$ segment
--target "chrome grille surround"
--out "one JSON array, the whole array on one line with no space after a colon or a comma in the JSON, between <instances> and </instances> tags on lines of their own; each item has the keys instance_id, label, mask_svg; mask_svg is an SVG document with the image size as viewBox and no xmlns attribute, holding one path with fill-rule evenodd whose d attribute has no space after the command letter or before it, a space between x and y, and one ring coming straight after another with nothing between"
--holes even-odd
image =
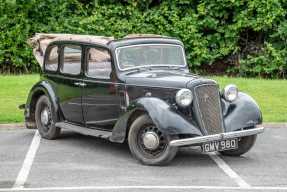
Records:
<instances>
[{"instance_id":1,"label":"chrome grille surround","mask_svg":"<svg viewBox=\"0 0 287 192\"><path fill-rule=\"evenodd\" d=\"M194 87L194 103L195 111L198 117L197 118L201 127L202 131L207 135L219 134L224 132L224 127L222 114L222 110L220 101L220 97L218 85L214 84L201 84Z\"/></svg>"}]
</instances>

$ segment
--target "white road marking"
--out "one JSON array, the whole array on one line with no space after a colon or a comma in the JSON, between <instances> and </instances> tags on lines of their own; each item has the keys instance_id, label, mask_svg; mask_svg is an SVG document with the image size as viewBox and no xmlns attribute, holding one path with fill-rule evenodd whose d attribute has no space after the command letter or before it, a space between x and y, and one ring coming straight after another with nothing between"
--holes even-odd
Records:
<instances>
[{"instance_id":1,"label":"white road marking","mask_svg":"<svg viewBox=\"0 0 287 192\"><path fill-rule=\"evenodd\" d=\"M238 187L245 188L250 188L251 186L245 181L234 171L231 168L226 162L215 153L208 154L211 158L218 166L220 168L231 178L240 186Z\"/></svg>"},{"instance_id":2,"label":"white road marking","mask_svg":"<svg viewBox=\"0 0 287 192\"><path fill-rule=\"evenodd\" d=\"M21 169L18 174L17 178L14 184L12 189L14 190L15 188L19 189L23 188L25 183L27 179L32 165L38 148L40 143L41 138L37 130L34 135L33 139L30 145L29 149L27 153Z\"/></svg>"},{"instance_id":3,"label":"white road marking","mask_svg":"<svg viewBox=\"0 0 287 192\"><path fill-rule=\"evenodd\" d=\"M287 186L285 187L281 187L261 186L244 188L240 187L224 186L158 186L148 185L145 185L141 186L85 186L65 187L46 187L36 188L38 187L32 188L0 188L0 192L19 191L58 191L62 190L65 191L74 190L78 191L85 190L117 190L140 189L148 189L152 190L161 189L178 189L189 190L193 189L210 190L237 190L242 191L246 190L255 191L255 190L262 191L285 191L287 190Z\"/></svg>"}]
</instances>

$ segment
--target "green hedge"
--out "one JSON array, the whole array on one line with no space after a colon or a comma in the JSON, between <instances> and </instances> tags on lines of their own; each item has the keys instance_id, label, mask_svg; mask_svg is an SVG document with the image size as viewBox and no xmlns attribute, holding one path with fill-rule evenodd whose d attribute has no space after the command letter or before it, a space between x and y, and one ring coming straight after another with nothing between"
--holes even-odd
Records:
<instances>
[{"instance_id":1,"label":"green hedge","mask_svg":"<svg viewBox=\"0 0 287 192\"><path fill-rule=\"evenodd\" d=\"M96 0L92 1L84 0L0 0L0 69L2 73L23 73L39 71L38 66L32 55L31 48L26 44L26 40L36 32L93 34L122 37L130 33L150 33L161 34L176 37L182 40L185 45L190 68L196 72L221 73L242 76L256 76L286 78L287 62L287 0L281 0L174 0Z\"/></svg>"}]
</instances>

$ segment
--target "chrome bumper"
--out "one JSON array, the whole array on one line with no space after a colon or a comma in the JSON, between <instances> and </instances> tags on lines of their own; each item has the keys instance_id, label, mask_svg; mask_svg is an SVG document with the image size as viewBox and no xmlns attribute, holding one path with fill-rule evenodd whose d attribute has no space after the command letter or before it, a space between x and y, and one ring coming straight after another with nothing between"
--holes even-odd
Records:
<instances>
[{"instance_id":1,"label":"chrome bumper","mask_svg":"<svg viewBox=\"0 0 287 192\"><path fill-rule=\"evenodd\" d=\"M264 127L256 127L258 128L254 128L246 130L237 131L224 133L212 135L196 137L184 139L172 140L169 144L172 146L184 146L198 144L214 141L223 140L228 139L241 137L253 135L262 133L264 131Z\"/></svg>"}]
</instances>

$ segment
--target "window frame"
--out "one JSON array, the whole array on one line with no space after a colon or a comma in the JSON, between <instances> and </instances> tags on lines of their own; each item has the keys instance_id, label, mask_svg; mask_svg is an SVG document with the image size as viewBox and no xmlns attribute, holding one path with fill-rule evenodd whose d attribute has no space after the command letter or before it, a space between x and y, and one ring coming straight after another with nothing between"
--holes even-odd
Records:
<instances>
[{"instance_id":1,"label":"window frame","mask_svg":"<svg viewBox=\"0 0 287 192\"><path fill-rule=\"evenodd\" d=\"M84 52L83 45L78 43L69 42L61 44L61 46L60 63L59 72L64 75L73 76L78 76L82 75L83 69L83 62ZM63 70L64 64L64 51L65 47L67 47L68 46L77 46L81 48L81 52L80 65L80 69L79 73L76 74L64 72Z\"/></svg>"},{"instance_id":2,"label":"window frame","mask_svg":"<svg viewBox=\"0 0 287 192\"><path fill-rule=\"evenodd\" d=\"M53 44L49 46L48 47L45 52L44 60L44 64L43 66L44 72L53 73L57 73L60 67L60 61L61 51L61 47L57 44ZM47 69L47 60L48 60L52 49L55 48L56 46L58 50L57 51L58 56L57 58L58 64L57 63L57 68L54 72L54 70L51 70Z\"/></svg>"},{"instance_id":3,"label":"window frame","mask_svg":"<svg viewBox=\"0 0 287 192\"><path fill-rule=\"evenodd\" d=\"M84 75L89 78L98 80L107 81L109 82L112 81L112 77L111 76L114 70L113 67L113 58L111 52L108 48L102 46L96 45L86 45L84 49L85 53L84 64ZM107 51L108 54L110 55L111 69L110 77L106 78L102 78L89 75L88 74L88 63L89 65L88 59L88 55L89 51L91 48L100 49Z\"/></svg>"},{"instance_id":4,"label":"window frame","mask_svg":"<svg viewBox=\"0 0 287 192\"><path fill-rule=\"evenodd\" d=\"M186 57L185 50L183 46L179 44L167 43L140 43L138 44L126 45L120 46L115 48L115 58L117 67L121 73L122 72L123 72L131 70L138 69L146 67L156 67L165 66L178 67L185 68L188 66L187 63ZM121 49L132 47L149 46L159 46L162 45L177 47L180 47L182 51L182 55L184 60L184 65L145 65L134 67L125 68L121 68L119 60L117 51L118 51Z\"/></svg>"}]
</instances>

